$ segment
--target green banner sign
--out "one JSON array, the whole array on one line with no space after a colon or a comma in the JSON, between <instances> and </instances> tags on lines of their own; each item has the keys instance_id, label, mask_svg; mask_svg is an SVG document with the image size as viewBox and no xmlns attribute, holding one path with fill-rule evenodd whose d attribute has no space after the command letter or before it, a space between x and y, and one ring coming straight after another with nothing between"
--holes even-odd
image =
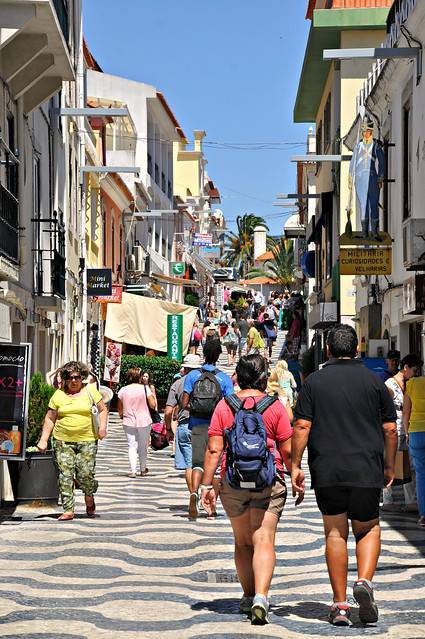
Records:
<instances>
[{"instance_id":1,"label":"green banner sign","mask_svg":"<svg viewBox=\"0 0 425 639\"><path fill-rule=\"evenodd\" d=\"M168 315L167 322L167 353L169 358L181 362L183 355L183 315Z\"/></svg>"}]
</instances>

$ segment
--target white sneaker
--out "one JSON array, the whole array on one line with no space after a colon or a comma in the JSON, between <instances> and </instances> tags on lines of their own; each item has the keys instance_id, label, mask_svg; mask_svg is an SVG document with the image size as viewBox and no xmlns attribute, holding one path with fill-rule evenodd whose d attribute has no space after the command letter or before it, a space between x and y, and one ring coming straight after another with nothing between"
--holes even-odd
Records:
<instances>
[{"instance_id":1,"label":"white sneaker","mask_svg":"<svg viewBox=\"0 0 425 639\"><path fill-rule=\"evenodd\" d=\"M263 595L255 595L251 609L251 625L264 625L269 623L268 613L269 611L269 602L267 598Z\"/></svg>"}]
</instances>

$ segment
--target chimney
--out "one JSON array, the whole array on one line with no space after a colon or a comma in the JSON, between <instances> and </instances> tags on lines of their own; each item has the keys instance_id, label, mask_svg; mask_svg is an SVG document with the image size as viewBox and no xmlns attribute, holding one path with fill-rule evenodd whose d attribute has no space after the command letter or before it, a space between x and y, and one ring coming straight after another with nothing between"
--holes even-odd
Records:
<instances>
[{"instance_id":1,"label":"chimney","mask_svg":"<svg viewBox=\"0 0 425 639\"><path fill-rule=\"evenodd\" d=\"M206 132L201 130L195 130L194 133L194 150L198 152L202 152L202 141L205 136L206 136Z\"/></svg>"},{"instance_id":2,"label":"chimney","mask_svg":"<svg viewBox=\"0 0 425 639\"><path fill-rule=\"evenodd\" d=\"M254 228L254 261L261 255L266 252L266 245L267 229L263 226L259 225Z\"/></svg>"}]
</instances>

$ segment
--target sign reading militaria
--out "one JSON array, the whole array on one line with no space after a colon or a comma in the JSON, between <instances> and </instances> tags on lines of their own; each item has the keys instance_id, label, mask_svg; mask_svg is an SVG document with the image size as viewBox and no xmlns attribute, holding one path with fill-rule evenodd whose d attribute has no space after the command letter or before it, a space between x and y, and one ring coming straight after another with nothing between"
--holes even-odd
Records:
<instances>
[{"instance_id":1,"label":"sign reading militaria","mask_svg":"<svg viewBox=\"0 0 425 639\"><path fill-rule=\"evenodd\" d=\"M366 248L362 249L358 248L340 248L340 275L390 275L392 271L392 248L385 248Z\"/></svg>"},{"instance_id":2,"label":"sign reading militaria","mask_svg":"<svg viewBox=\"0 0 425 639\"><path fill-rule=\"evenodd\" d=\"M176 276L183 276L185 272L185 263L183 262L173 262L171 265L172 274Z\"/></svg>"},{"instance_id":3,"label":"sign reading militaria","mask_svg":"<svg viewBox=\"0 0 425 639\"><path fill-rule=\"evenodd\" d=\"M87 296L93 296L97 297L110 296L112 295L112 269L105 268L103 269L87 269Z\"/></svg>"},{"instance_id":4,"label":"sign reading militaria","mask_svg":"<svg viewBox=\"0 0 425 639\"><path fill-rule=\"evenodd\" d=\"M18 459L25 460L25 451L28 415L29 387L29 375L31 356L31 344L0 344L0 403L1 407L0 418L0 458Z\"/></svg>"},{"instance_id":5,"label":"sign reading militaria","mask_svg":"<svg viewBox=\"0 0 425 639\"><path fill-rule=\"evenodd\" d=\"M183 315L168 315L167 322L167 354L169 358L177 361L181 361L183 356Z\"/></svg>"}]
</instances>

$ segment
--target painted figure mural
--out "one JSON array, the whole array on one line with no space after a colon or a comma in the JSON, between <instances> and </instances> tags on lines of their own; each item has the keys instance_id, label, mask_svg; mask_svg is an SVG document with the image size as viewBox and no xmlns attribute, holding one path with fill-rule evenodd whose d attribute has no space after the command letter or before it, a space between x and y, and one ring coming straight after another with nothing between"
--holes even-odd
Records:
<instances>
[{"instance_id":1,"label":"painted figure mural","mask_svg":"<svg viewBox=\"0 0 425 639\"><path fill-rule=\"evenodd\" d=\"M379 196L383 183L385 168L385 158L381 144L373 138L373 131L374 123L366 116L361 125L361 132L362 138L354 149L349 170L349 184L350 192L355 189L357 205L357 211L360 216L363 239L372 238L380 242L382 238L379 233Z\"/></svg>"}]
</instances>

